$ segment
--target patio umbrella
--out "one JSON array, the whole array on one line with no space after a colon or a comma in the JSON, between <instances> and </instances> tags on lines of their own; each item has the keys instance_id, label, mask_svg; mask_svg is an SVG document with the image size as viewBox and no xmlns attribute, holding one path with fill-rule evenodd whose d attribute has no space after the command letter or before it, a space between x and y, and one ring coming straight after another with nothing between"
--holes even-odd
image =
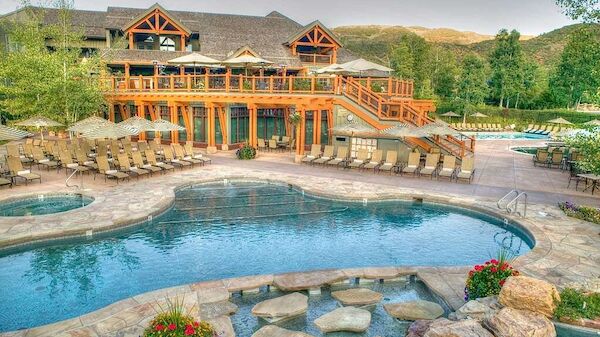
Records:
<instances>
[{"instance_id":1,"label":"patio umbrella","mask_svg":"<svg viewBox=\"0 0 600 337\"><path fill-rule=\"evenodd\" d=\"M419 131L427 135L435 136L456 135L460 134L458 131L452 128L447 124L440 121L437 121L426 125L419 128L418 127Z\"/></svg>"},{"instance_id":2,"label":"patio umbrella","mask_svg":"<svg viewBox=\"0 0 600 337\"><path fill-rule=\"evenodd\" d=\"M267 60L262 58L249 55L242 55L237 57L231 58L221 62L222 64L229 65L238 65L244 67L246 71L247 76L247 69L252 66L264 66L269 64L273 64L273 62Z\"/></svg>"},{"instance_id":3,"label":"patio umbrella","mask_svg":"<svg viewBox=\"0 0 600 337\"><path fill-rule=\"evenodd\" d=\"M489 116L479 112L477 112L475 113L469 116L473 117L480 118L485 118L489 117Z\"/></svg>"},{"instance_id":4,"label":"patio umbrella","mask_svg":"<svg viewBox=\"0 0 600 337\"><path fill-rule=\"evenodd\" d=\"M399 124L380 131L380 133L386 136L392 136L390 137L401 138L410 137L419 138L427 136L418 128L407 124Z\"/></svg>"},{"instance_id":5,"label":"patio umbrella","mask_svg":"<svg viewBox=\"0 0 600 337\"><path fill-rule=\"evenodd\" d=\"M553 120L548 120L547 123L555 124L570 125L574 125L571 122L561 117L560 118L552 119Z\"/></svg>"},{"instance_id":6,"label":"patio umbrella","mask_svg":"<svg viewBox=\"0 0 600 337\"><path fill-rule=\"evenodd\" d=\"M90 139L117 139L126 137L136 133L132 130L119 125L112 122L107 123L102 125L99 125L95 128L89 130L83 133L82 137Z\"/></svg>"},{"instance_id":7,"label":"patio umbrella","mask_svg":"<svg viewBox=\"0 0 600 337\"><path fill-rule=\"evenodd\" d=\"M357 123L353 121L354 122L349 122L342 124L336 126L331 129L333 134L340 135L348 135L352 136L358 133L373 133L377 131L377 130L369 126Z\"/></svg>"},{"instance_id":8,"label":"patio umbrella","mask_svg":"<svg viewBox=\"0 0 600 337\"><path fill-rule=\"evenodd\" d=\"M321 74L327 73L332 74L357 74L360 72L352 72L347 70L343 68L340 64L335 63L328 66L321 68L316 71L316 73Z\"/></svg>"},{"instance_id":9,"label":"patio umbrella","mask_svg":"<svg viewBox=\"0 0 600 337\"><path fill-rule=\"evenodd\" d=\"M594 119L585 123L584 124L584 125L593 126L600 126L600 120Z\"/></svg>"},{"instance_id":10,"label":"patio umbrella","mask_svg":"<svg viewBox=\"0 0 600 337\"><path fill-rule=\"evenodd\" d=\"M440 115L440 116L449 117L458 117L462 116L452 111L449 111L445 113Z\"/></svg>"},{"instance_id":11,"label":"patio umbrella","mask_svg":"<svg viewBox=\"0 0 600 337\"><path fill-rule=\"evenodd\" d=\"M152 129L148 129L147 131L156 131L161 132L176 131L180 131L185 130L185 128L162 119L158 119L153 122L152 123Z\"/></svg>"},{"instance_id":12,"label":"patio umbrella","mask_svg":"<svg viewBox=\"0 0 600 337\"><path fill-rule=\"evenodd\" d=\"M32 136L32 134L28 132L3 125L0 124L0 140L16 140L31 136Z\"/></svg>"},{"instance_id":13,"label":"patio umbrella","mask_svg":"<svg viewBox=\"0 0 600 337\"><path fill-rule=\"evenodd\" d=\"M390 72L394 70L379 64L360 58L355 60L341 64L340 63L340 68L350 72L356 72L360 73L364 71L369 71L373 70L385 72Z\"/></svg>"},{"instance_id":14,"label":"patio umbrella","mask_svg":"<svg viewBox=\"0 0 600 337\"><path fill-rule=\"evenodd\" d=\"M137 116L133 116L117 124L124 127L128 129L137 131L138 134L142 132L153 130L154 126L153 122L141 117Z\"/></svg>"},{"instance_id":15,"label":"patio umbrella","mask_svg":"<svg viewBox=\"0 0 600 337\"><path fill-rule=\"evenodd\" d=\"M190 54L169 60L167 63L172 64L187 66L192 65L194 69L194 75L196 75L196 65L203 66L209 66L220 65L221 61L208 57L196 52Z\"/></svg>"},{"instance_id":16,"label":"patio umbrella","mask_svg":"<svg viewBox=\"0 0 600 337\"><path fill-rule=\"evenodd\" d=\"M17 125L22 126L35 127L39 129L41 128L42 129L41 136L42 141L43 139L43 128L48 127L62 126L63 124L60 123L46 117L38 115L25 120L16 124Z\"/></svg>"},{"instance_id":17,"label":"patio umbrella","mask_svg":"<svg viewBox=\"0 0 600 337\"><path fill-rule=\"evenodd\" d=\"M74 123L66 131L81 133L88 131L95 128L99 125L103 125L111 122L107 120L97 116L92 116Z\"/></svg>"}]
</instances>

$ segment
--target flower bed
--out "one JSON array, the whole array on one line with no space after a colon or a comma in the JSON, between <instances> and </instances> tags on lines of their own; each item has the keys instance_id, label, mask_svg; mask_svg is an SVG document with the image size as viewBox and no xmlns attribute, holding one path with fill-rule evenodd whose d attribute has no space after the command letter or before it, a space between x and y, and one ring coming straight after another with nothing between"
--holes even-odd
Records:
<instances>
[{"instance_id":1,"label":"flower bed","mask_svg":"<svg viewBox=\"0 0 600 337\"><path fill-rule=\"evenodd\" d=\"M598 224L600 224L600 209L588 206L577 205L573 203L569 202L559 203L559 208L568 216L587 221Z\"/></svg>"},{"instance_id":2,"label":"flower bed","mask_svg":"<svg viewBox=\"0 0 600 337\"><path fill-rule=\"evenodd\" d=\"M185 309L183 305L183 301L179 301L175 300L174 302L168 301L166 310L158 314L150 323L144 332L143 337L216 337L217 335L211 325L206 322L194 320L189 314L185 313Z\"/></svg>"},{"instance_id":3,"label":"flower bed","mask_svg":"<svg viewBox=\"0 0 600 337\"><path fill-rule=\"evenodd\" d=\"M520 273L512 267L504 258L487 260L483 265L477 265L469 272L465 289L465 301L467 301L489 296L498 295L507 278L510 276L516 276Z\"/></svg>"}]
</instances>

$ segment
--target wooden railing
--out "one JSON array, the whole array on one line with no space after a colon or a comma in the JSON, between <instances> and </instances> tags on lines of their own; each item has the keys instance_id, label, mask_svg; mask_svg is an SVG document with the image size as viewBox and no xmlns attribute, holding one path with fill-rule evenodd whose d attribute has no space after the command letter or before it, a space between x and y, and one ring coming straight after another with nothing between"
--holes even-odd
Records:
<instances>
[{"instance_id":1,"label":"wooden railing","mask_svg":"<svg viewBox=\"0 0 600 337\"><path fill-rule=\"evenodd\" d=\"M302 53L298 53L299 58L302 63L308 63L316 65L317 64L332 64L333 60L333 56L332 55L324 54Z\"/></svg>"},{"instance_id":2,"label":"wooden railing","mask_svg":"<svg viewBox=\"0 0 600 337\"><path fill-rule=\"evenodd\" d=\"M368 77L366 78L357 79L361 84L367 88L370 88L372 91L388 98L412 98L414 91L414 85L412 81L396 79L391 77L383 78L374 78Z\"/></svg>"}]
</instances>

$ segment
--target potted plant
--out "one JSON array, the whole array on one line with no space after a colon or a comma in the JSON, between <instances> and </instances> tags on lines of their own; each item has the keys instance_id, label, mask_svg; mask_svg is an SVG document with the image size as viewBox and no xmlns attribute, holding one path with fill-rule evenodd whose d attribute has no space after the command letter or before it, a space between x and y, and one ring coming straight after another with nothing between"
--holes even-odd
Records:
<instances>
[{"instance_id":1,"label":"potted plant","mask_svg":"<svg viewBox=\"0 0 600 337\"><path fill-rule=\"evenodd\" d=\"M167 301L167 307L165 311L160 308L161 312L152 320L144 332L143 337L216 337L218 336L211 325L207 322L195 320L192 316L185 312L183 301L174 301L176 302Z\"/></svg>"},{"instance_id":2,"label":"potted plant","mask_svg":"<svg viewBox=\"0 0 600 337\"><path fill-rule=\"evenodd\" d=\"M465 301L473 300L479 298L498 295L507 278L511 276L518 276L519 272L510 265L511 259L506 252L500 252L498 258L487 261L483 264L479 265L475 265L473 269L469 272L465 288Z\"/></svg>"},{"instance_id":3,"label":"potted plant","mask_svg":"<svg viewBox=\"0 0 600 337\"><path fill-rule=\"evenodd\" d=\"M245 142L242 147L236 151L236 155L238 159L243 160L250 160L255 158L256 156L256 149Z\"/></svg>"}]
</instances>

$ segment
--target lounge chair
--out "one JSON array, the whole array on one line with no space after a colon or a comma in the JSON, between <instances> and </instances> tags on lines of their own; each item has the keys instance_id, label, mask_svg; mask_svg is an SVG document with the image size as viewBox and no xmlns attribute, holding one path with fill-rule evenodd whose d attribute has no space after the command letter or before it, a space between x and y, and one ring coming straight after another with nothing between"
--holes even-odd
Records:
<instances>
[{"instance_id":1,"label":"lounge chair","mask_svg":"<svg viewBox=\"0 0 600 337\"><path fill-rule=\"evenodd\" d=\"M375 169L379 172L380 171L389 171L391 176L393 169L398 167L398 155L397 151L392 151L388 150L386 154L386 158L384 162L378 167Z\"/></svg>"},{"instance_id":2,"label":"lounge chair","mask_svg":"<svg viewBox=\"0 0 600 337\"><path fill-rule=\"evenodd\" d=\"M321 145L319 144L312 144L310 153L306 155L302 158L301 163L305 163L312 164L314 160L320 158L322 154L321 151ZM272 141L274 140L270 140L270 142Z\"/></svg>"},{"instance_id":3,"label":"lounge chair","mask_svg":"<svg viewBox=\"0 0 600 337\"><path fill-rule=\"evenodd\" d=\"M174 170L175 167L172 165L157 161L154 151L148 149L145 151L146 159L147 163L154 166L158 167L165 171L170 170Z\"/></svg>"},{"instance_id":4,"label":"lounge chair","mask_svg":"<svg viewBox=\"0 0 600 337\"><path fill-rule=\"evenodd\" d=\"M546 130L548 130L552 127L551 126L545 125L546 126L542 126L539 130L537 130L533 133L538 134L545 135L549 133L550 132Z\"/></svg>"},{"instance_id":5,"label":"lounge chair","mask_svg":"<svg viewBox=\"0 0 600 337\"><path fill-rule=\"evenodd\" d=\"M135 174L138 179L139 177L150 173L150 171L145 169L140 168L136 166L131 166L130 163L128 155L126 153L122 153L117 155L119 163L120 170L128 174L131 173Z\"/></svg>"},{"instance_id":6,"label":"lounge chair","mask_svg":"<svg viewBox=\"0 0 600 337\"><path fill-rule=\"evenodd\" d=\"M34 147L33 151L34 161L38 166L38 167L43 166L48 170L51 168L57 168L59 163L46 157L42 151L42 149L38 147Z\"/></svg>"},{"instance_id":7,"label":"lounge chair","mask_svg":"<svg viewBox=\"0 0 600 337\"><path fill-rule=\"evenodd\" d=\"M528 130L528 131L525 132L529 133L535 133L535 132L540 130L540 126L538 125L534 125L534 127L533 128Z\"/></svg>"},{"instance_id":8,"label":"lounge chair","mask_svg":"<svg viewBox=\"0 0 600 337\"><path fill-rule=\"evenodd\" d=\"M416 175L419 173L420 165L420 153L418 152L411 152L409 155L407 164L401 169L401 175L402 175L406 173L414 175Z\"/></svg>"},{"instance_id":9,"label":"lounge chair","mask_svg":"<svg viewBox=\"0 0 600 337\"><path fill-rule=\"evenodd\" d=\"M312 164L318 164L322 165L329 161L333 159L334 150L334 146L332 145L326 145L324 149L322 156L313 160Z\"/></svg>"},{"instance_id":10,"label":"lounge chair","mask_svg":"<svg viewBox=\"0 0 600 337\"><path fill-rule=\"evenodd\" d=\"M8 185L11 189L12 187L12 181L8 179L4 178L1 178L0 176L0 186L4 186Z\"/></svg>"},{"instance_id":11,"label":"lounge chair","mask_svg":"<svg viewBox=\"0 0 600 337\"><path fill-rule=\"evenodd\" d=\"M528 127L523 130L523 132L527 133L531 131L532 129L533 131L534 126L533 124L529 124Z\"/></svg>"},{"instance_id":12,"label":"lounge chair","mask_svg":"<svg viewBox=\"0 0 600 337\"><path fill-rule=\"evenodd\" d=\"M191 163L193 165L199 164L202 165L204 164L204 161L200 159L194 159L192 156L186 155L181 144L175 143L173 143L172 146L175 153L175 158L184 161Z\"/></svg>"},{"instance_id":13,"label":"lounge chair","mask_svg":"<svg viewBox=\"0 0 600 337\"><path fill-rule=\"evenodd\" d=\"M138 141L137 144L137 151L144 153L147 148L148 150L148 145L146 141Z\"/></svg>"},{"instance_id":14,"label":"lounge chair","mask_svg":"<svg viewBox=\"0 0 600 337\"><path fill-rule=\"evenodd\" d=\"M161 172L162 168L149 164L145 164L142 157L141 153L138 151L133 151L131 155L133 163L136 167L149 171L151 176L154 172Z\"/></svg>"},{"instance_id":15,"label":"lounge chair","mask_svg":"<svg viewBox=\"0 0 600 337\"><path fill-rule=\"evenodd\" d=\"M113 178L117 181L127 179L128 181L130 177L128 173L120 172L117 170L111 169L108 160L107 156L96 156L96 162L98 166L98 172L96 173L104 175L105 181L109 178ZM95 174L94 177L95 180Z\"/></svg>"},{"instance_id":16,"label":"lounge chair","mask_svg":"<svg viewBox=\"0 0 600 337\"><path fill-rule=\"evenodd\" d=\"M77 149L76 150L76 157L78 164L89 168L93 170L97 170L98 167L96 163L88 158L85 153L81 148Z\"/></svg>"},{"instance_id":17,"label":"lounge chair","mask_svg":"<svg viewBox=\"0 0 600 337\"><path fill-rule=\"evenodd\" d=\"M345 165L347 161L348 149L347 147L338 147L337 152L335 158L326 162L327 165L336 166L338 166Z\"/></svg>"},{"instance_id":18,"label":"lounge chair","mask_svg":"<svg viewBox=\"0 0 600 337\"><path fill-rule=\"evenodd\" d=\"M538 164L542 164L544 166L548 166L549 153L547 149L538 149L535 154L533 158L534 167L538 165Z\"/></svg>"},{"instance_id":19,"label":"lounge chair","mask_svg":"<svg viewBox=\"0 0 600 337\"><path fill-rule=\"evenodd\" d=\"M474 161L474 157L466 157L462 159L461 167L457 170L456 179L457 181L462 180L467 180L470 184L475 174Z\"/></svg>"},{"instance_id":20,"label":"lounge chair","mask_svg":"<svg viewBox=\"0 0 600 337\"><path fill-rule=\"evenodd\" d=\"M383 162L383 150L374 150L372 154L370 161L362 166L362 169L367 170L373 169L375 173L375 171Z\"/></svg>"},{"instance_id":21,"label":"lounge chair","mask_svg":"<svg viewBox=\"0 0 600 337\"><path fill-rule=\"evenodd\" d=\"M186 161L182 161L174 157L171 147L167 146L166 145L163 149L165 160L168 163L181 168L186 167L191 167L192 165L190 162Z\"/></svg>"},{"instance_id":22,"label":"lounge chair","mask_svg":"<svg viewBox=\"0 0 600 337\"><path fill-rule=\"evenodd\" d=\"M279 149L277 144L277 140L274 139L270 139L268 142L268 147L269 151L278 151Z\"/></svg>"},{"instance_id":23,"label":"lounge chair","mask_svg":"<svg viewBox=\"0 0 600 337\"><path fill-rule=\"evenodd\" d=\"M426 159L424 167L420 170L419 174L421 175L430 176L431 179L436 175L438 170L439 164L440 154L436 153L431 153L426 155Z\"/></svg>"},{"instance_id":24,"label":"lounge chair","mask_svg":"<svg viewBox=\"0 0 600 337\"><path fill-rule=\"evenodd\" d=\"M26 184L31 181L35 180L39 180L41 184L41 176L37 174L33 173L29 170L24 169L20 158L16 157L7 157L7 162L9 170L11 176L15 178L20 178L25 180Z\"/></svg>"},{"instance_id":25,"label":"lounge chair","mask_svg":"<svg viewBox=\"0 0 600 337\"><path fill-rule=\"evenodd\" d=\"M65 168L65 173L68 174L69 172L80 171L81 173L90 171L89 170L89 168L85 166L81 166L77 163L74 162L71 155L69 151L65 150L64 150L59 153L61 154L60 155L61 167Z\"/></svg>"},{"instance_id":26,"label":"lounge chair","mask_svg":"<svg viewBox=\"0 0 600 337\"><path fill-rule=\"evenodd\" d=\"M555 149L552 153L549 159L548 164L550 168L554 167L558 168L562 167L563 164L564 154L560 149Z\"/></svg>"},{"instance_id":27,"label":"lounge chair","mask_svg":"<svg viewBox=\"0 0 600 337\"><path fill-rule=\"evenodd\" d=\"M33 162L33 160L22 154L21 153L19 149L19 145L17 144L8 144L6 145L7 155L9 156L16 157L20 159L22 163L27 164L29 164Z\"/></svg>"},{"instance_id":28,"label":"lounge chair","mask_svg":"<svg viewBox=\"0 0 600 337\"><path fill-rule=\"evenodd\" d=\"M209 163L211 163L211 159L207 157L203 156L203 154L202 153L198 151L194 151L194 149L192 144L193 143L188 141L184 146L184 151L185 155L190 157L196 160L202 160L204 164Z\"/></svg>"},{"instance_id":29,"label":"lounge chair","mask_svg":"<svg viewBox=\"0 0 600 337\"><path fill-rule=\"evenodd\" d=\"M257 141L258 150L261 151L265 151L267 150L267 146L264 139L260 138Z\"/></svg>"},{"instance_id":30,"label":"lounge chair","mask_svg":"<svg viewBox=\"0 0 600 337\"><path fill-rule=\"evenodd\" d=\"M499 131L503 131L503 128L501 124L497 123L495 125L494 123L495 131L501 132Z\"/></svg>"},{"instance_id":31,"label":"lounge chair","mask_svg":"<svg viewBox=\"0 0 600 337\"><path fill-rule=\"evenodd\" d=\"M442 167L438 173L437 177L439 181L439 177L447 178L451 181L453 179L456 173L456 157L451 155L444 155L443 163Z\"/></svg>"},{"instance_id":32,"label":"lounge chair","mask_svg":"<svg viewBox=\"0 0 600 337\"><path fill-rule=\"evenodd\" d=\"M349 168L360 168L364 165L369 162L369 153L367 149L365 148L359 148L357 152L357 157L350 161L350 163L346 166Z\"/></svg>"}]
</instances>

